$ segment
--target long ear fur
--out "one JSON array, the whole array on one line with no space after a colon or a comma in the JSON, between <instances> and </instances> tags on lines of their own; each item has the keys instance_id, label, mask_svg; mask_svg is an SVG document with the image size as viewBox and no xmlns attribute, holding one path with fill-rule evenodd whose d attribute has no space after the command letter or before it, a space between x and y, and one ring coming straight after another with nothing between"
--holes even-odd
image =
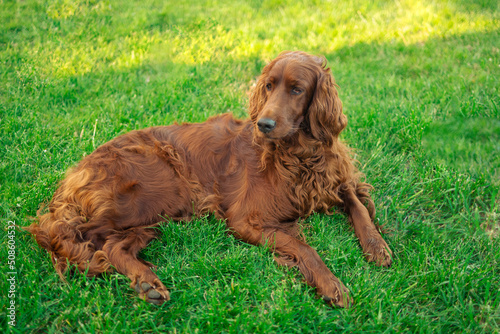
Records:
<instances>
[{"instance_id":1,"label":"long ear fur","mask_svg":"<svg viewBox=\"0 0 500 334\"><path fill-rule=\"evenodd\" d=\"M293 55L297 52L285 51L280 53L277 57L265 66L262 72L257 81L256 85L251 94L249 104L249 112L251 120L255 124L257 121L258 115L263 108L267 100L267 96L265 88L265 81L270 71L277 62L282 59Z\"/></svg>"},{"instance_id":2,"label":"long ear fur","mask_svg":"<svg viewBox=\"0 0 500 334\"><path fill-rule=\"evenodd\" d=\"M264 68L263 72L258 79L256 85L253 90L250 97L249 104L249 111L250 117L253 123L256 124L259 114L262 109L267 101L267 95L265 89L265 80L269 71L268 65Z\"/></svg>"},{"instance_id":3,"label":"long ear fur","mask_svg":"<svg viewBox=\"0 0 500 334\"><path fill-rule=\"evenodd\" d=\"M331 146L341 132L347 125L347 118L342 111L342 104L339 98L334 81L329 68L325 69L323 67L318 75L316 88L306 116L306 123L309 127L312 136L327 146Z\"/></svg>"}]
</instances>

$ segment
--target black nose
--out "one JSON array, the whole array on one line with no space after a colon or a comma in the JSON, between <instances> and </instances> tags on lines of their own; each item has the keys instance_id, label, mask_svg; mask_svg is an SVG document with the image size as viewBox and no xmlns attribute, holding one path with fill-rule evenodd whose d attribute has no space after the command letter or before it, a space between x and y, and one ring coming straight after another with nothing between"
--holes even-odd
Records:
<instances>
[{"instance_id":1,"label":"black nose","mask_svg":"<svg viewBox=\"0 0 500 334\"><path fill-rule=\"evenodd\" d=\"M264 133L268 133L272 131L276 126L276 122L274 120L267 118L261 118L257 123L259 130Z\"/></svg>"}]
</instances>

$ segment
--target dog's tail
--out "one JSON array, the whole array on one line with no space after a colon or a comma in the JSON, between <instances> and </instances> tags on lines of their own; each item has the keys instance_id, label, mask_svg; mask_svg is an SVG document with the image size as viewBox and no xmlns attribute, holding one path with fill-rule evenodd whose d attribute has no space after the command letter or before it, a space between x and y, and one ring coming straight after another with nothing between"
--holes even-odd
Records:
<instances>
[{"instance_id":1,"label":"dog's tail","mask_svg":"<svg viewBox=\"0 0 500 334\"><path fill-rule=\"evenodd\" d=\"M90 224L77 199L73 196L69 199L64 188L68 187L67 180L62 183L60 187L56 192L48 208L48 212L43 213L46 209L42 208L38 211L37 216L38 222L32 224L24 229L34 235L36 242L50 253L52 261L57 272L64 281L64 273L71 267L75 268L89 276L94 276L104 272L108 272L112 269L106 253L101 250L96 250L94 243L90 240L86 240L82 231L82 227Z\"/></svg>"}]
</instances>

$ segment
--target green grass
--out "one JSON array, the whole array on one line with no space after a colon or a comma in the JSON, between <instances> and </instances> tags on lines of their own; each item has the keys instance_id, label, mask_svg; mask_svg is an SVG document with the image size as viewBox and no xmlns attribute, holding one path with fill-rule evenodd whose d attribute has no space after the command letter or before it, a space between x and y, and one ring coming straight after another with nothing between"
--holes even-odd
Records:
<instances>
[{"instance_id":1,"label":"green grass","mask_svg":"<svg viewBox=\"0 0 500 334\"><path fill-rule=\"evenodd\" d=\"M86 0L20 1L0 0L0 152L1 268L0 330L16 332L232 332L264 333L369 332L482 333L500 332L500 8L497 1L325 1L110 1ZM158 275L171 291L172 300L159 308L137 299L124 277L118 274L90 279L77 275L63 283L53 269L48 255L22 230L16 232L16 327L9 326L5 317L8 304L7 221L26 227L42 202L48 202L67 169L101 144L129 130L179 121L202 121L211 115L229 111L245 118L249 89L265 63L286 49L325 55L340 87L339 92L349 124L342 138L352 146L368 181L373 184L378 220L387 230L385 237L394 252L394 264L388 270L366 263L345 215L315 215L304 222L305 237L351 292L356 304L350 309L332 309L317 299L296 270L277 267L270 253L228 237L223 223L209 217L186 224L164 223L161 235L141 255L158 266Z\"/></svg>"}]
</instances>

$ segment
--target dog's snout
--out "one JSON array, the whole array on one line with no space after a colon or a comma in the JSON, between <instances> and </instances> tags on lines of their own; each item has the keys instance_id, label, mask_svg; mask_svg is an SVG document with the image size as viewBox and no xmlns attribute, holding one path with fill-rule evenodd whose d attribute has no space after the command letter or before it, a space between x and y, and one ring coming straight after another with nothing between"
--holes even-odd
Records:
<instances>
[{"instance_id":1,"label":"dog's snout","mask_svg":"<svg viewBox=\"0 0 500 334\"><path fill-rule=\"evenodd\" d=\"M273 120L269 118L261 118L257 123L259 130L264 133L268 133L272 131L276 126L276 122Z\"/></svg>"}]
</instances>

